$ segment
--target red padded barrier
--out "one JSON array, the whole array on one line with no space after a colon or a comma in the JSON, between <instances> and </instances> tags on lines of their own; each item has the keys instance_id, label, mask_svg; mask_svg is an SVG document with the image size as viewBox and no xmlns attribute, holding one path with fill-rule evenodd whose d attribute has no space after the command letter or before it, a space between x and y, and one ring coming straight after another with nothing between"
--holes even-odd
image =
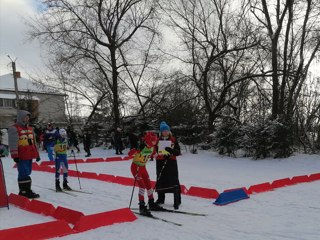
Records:
<instances>
[{"instance_id":1,"label":"red padded barrier","mask_svg":"<svg viewBox=\"0 0 320 240\"><path fill-rule=\"evenodd\" d=\"M75 159L71 158L73 159L68 159L68 164L75 164L76 161L77 165L79 162L79 164L84 163L86 162L82 159Z\"/></svg>"},{"instance_id":2,"label":"red padded barrier","mask_svg":"<svg viewBox=\"0 0 320 240\"><path fill-rule=\"evenodd\" d=\"M80 217L84 216L85 215L81 212L66 208L59 206L58 206L56 210L53 214L52 216L57 219L60 220L65 220L65 221L74 225L78 220L79 222Z\"/></svg>"},{"instance_id":3,"label":"red padded barrier","mask_svg":"<svg viewBox=\"0 0 320 240\"><path fill-rule=\"evenodd\" d=\"M1 158L0 159L0 208L4 207L8 207L9 210L9 200L8 198L6 186L4 173L3 166ZM1 157L1 153L0 155Z\"/></svg>"},{"instance_id":4,"label":"red padded barrier","mask_svg":"<svg viewBox=\"0 0 320 240\"><path fill-rule=\"evenodd\" d=\"M66 235L73 234L74 232L65 221L61 220L57 221L54 221L45 223L37 224L26 226L13 228L2 230L0 230L0 240L40 240L53 238L57 237L61 237Z\"/></svg>"},{"instance_id":5,"label":"red padded barrier","mask_svg":"<svg viewBox=\"0 0 320 240\"><path fill-rule=\"evenodd\" d=\"M113 182L115 178L115 177L114 175L104 174L99 174L97 179L102 181L109 182Z\"/></svg>"},{"instance_id":6,"label":"red padded barrier","mask_svg":"<svg viewBox=\"0 0 320 240\"><path fill-rule=\"evenodd\" d=\"M18 195L11 193L9 196L9 203L17 206L18 207L22 208L22 209L26 208L26 206L30 204L30 200L26 197Z\"/></svg>"},{"instance_id":7,"label":"red padded barrier","mask_svg":"<svg viewBox=\"0 0 320 240\"><path fill-rule=\"evenodd\" d=\"M78 173L80 178L80 172L78 172L75 170L68 170L68 176L74 177L78 177Z\"/></svg>"},{"instance_id":8,"label":"red padded barrier","mask_svg":"<svg viewBox=\"0 0 320 240\"><path fill-rule=\"evenodd\" d=\"M98 179L98 174L93 172L82 172L78 175L83 178L94 179Z\"/></svg>"},{"instance_id":9,"label":"red padded barrier","mask_svg":"<svg viewBox=\"0 0 320 240\"><path fill-rule=\"evenodd\" d=\"M304 175L300 176L294 176L291 180L291 181L293 184L302 183L310 182L309 177L310 176Z\"/></svg>"},{"instance_id":10,"label":"red padded barrier","mask_svg":"<svg viewBox=\"0 0 320 240\"><path fill-rule=\"evenodd\" d=\"M182 194L187 194L188 190L185 186L186 185L180 185L181 193Z\"/></svg>"},{"instance_id":11,"label":"red padded barrier","mask_svg":"<svg viewBox=\"0 0 320 240\"><path fill-rule=\"evenodd\" d=\"M120 157L109 157L111 158L106 158L105 162L106 161L108 162L113 161L122 161L124 160Z\"/></svg>"},{"instance_id":12,"label":"red padded barrier","mask_svg":"<svg viewBox=\"0 0 320 240\"><path fill-rule=\"evenodd\" d=\"M289 178L282 178L284 179L279 179L274 181L271 183L271 187L276 188L278 188L286 186L292 185L291 179Z\"/></svg>"},{"instance_id":13,"label":"red padded barrier","mask_svg":"<svg viewBox=\"0 0 320 240\"><path fill-rule=\"evenodd\" d=\"M125 177L117 176L116 176L113 182L114 183L116 183L128 186L133 186L134 184L134 178Z\"/></svg>"},{"instance_id":14,"label":"red padded barrier","mask_svg":"<svg viewBox=\"0 0 320 240\"><path fill-rule=\"evenodd\" d=\"M320 173L314 173L316 174L312 174L309 176L309 180L311 181L315 181L320 180Z\"/></svg>"},{"instance_id":15,"label":"red padded barrier","mask_svg":"<svg viewBox=\"0 0 320 240\"><path fill-rule=\"evenodd\" d=\"M25 207L25 211L26 210L36 213L41 214L43 214L47 216L52 216L56 209L55 208L52 204L45 202L34 199Z\"/></svg>"},{"instance_id":16,"label":"red padded barrier","mask_svg":"<svg viewBox=\"0 0 320 240\"><path fill-rule=\"evenodd\" d=\"M106 161L102 158L89 158L91 159L86 159L86 161L84 162L89 163L102 162Z\"/></svg>"},{"instance_id":17,"label":"red padded barrier","mask_svg":"<svg viewBox=\"0 0 320 240\"><path fill-rule=\"evenodd\" d=\"M40 170L41 168L41 166L36 163L32 163L32 170Z\"/></svg>"},{"instance_id":18,"label":"red padded barrier","mask_svg":"<svg viewBox=\"0 0 320 240\"><path fill-rule=\"evenodd\" d=\"M55 165L55 162L53 161L42 161L40 164L40 166L46 166Z\"/></svg>"},{"instance_id":19,"label":"red padded barrier","mask_svg":"<svg viewBox=\"0 0 320 240\"><path fill-rule=\"evenodd\" d=\"M191 186L188 191L187 194L187 195L191 196L195 196L199 197L212 199L213 198L217 198L219 195L218 191L215 189L211 189L207 188L197 187Z\"/></svg>"},{"instance_id":20,"label":"red padded barrier","mask_svg":"<svg viewBox=\"0 0 320 240\"><path fill-rule=\"evenodd\" d=\"M248 194L257 193L265 192L268 191L272 191L273 189L270 183L268 182L264 183L263 183L255 185L250 186L248 190Z\"/></svg>"},{"instance_id":21,"label":"red padded barrier","mask_svg":"<svg viewBox=\"0 0 320 240\"><path fill-rule=\"evenodd\" d=\"M133 159L133 156L125 156L127 157L123 157L122 160L124 160L124 161Z\"/></svg>"},{"instance_id":22,"label":"red padded barrier","mask_svg":"<svg viewBox=\"0 0 320 240\"><path fill-rule=\"evenodd\" d=\"M137 219L137 218L132 212L129 208L125 208L121 209L111 211L95 214L83 216L81 217L74 227L74 231L81 232L100 227L110 225L117 223L127 222L131 222Z\"/></svg>"}]
</instances>

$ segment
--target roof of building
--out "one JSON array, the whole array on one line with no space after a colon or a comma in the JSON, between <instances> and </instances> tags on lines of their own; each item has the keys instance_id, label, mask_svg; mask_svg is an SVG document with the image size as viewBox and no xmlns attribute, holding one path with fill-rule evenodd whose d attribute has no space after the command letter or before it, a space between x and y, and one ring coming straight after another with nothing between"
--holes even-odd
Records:
<instances>
[{"instance_id":1,"label":"roof of building","mask_svg":"<svg viewBox=\"0 0 320 240\"><path fill-rule=\"evenodd\" d=\"M21 78L17 78L18 87L18 91L21 92L45 93L49 94L53 94L64 95L55 89L52 88L41 84L36 83L26 78L20 77ZM6 74L0 76L0 90L11 91L15 91L13 74Z\"/></svg>"}]
</instances>

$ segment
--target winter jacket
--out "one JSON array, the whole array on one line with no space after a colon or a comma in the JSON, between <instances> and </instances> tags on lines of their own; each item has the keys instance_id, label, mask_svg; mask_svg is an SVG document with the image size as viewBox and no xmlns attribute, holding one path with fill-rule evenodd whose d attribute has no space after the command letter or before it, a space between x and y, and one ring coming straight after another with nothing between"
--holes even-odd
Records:
<instances>
[{"instance_id":1,"label":"winter jacket","mask_svg":"<svg viewBox=\"0 0 320 240\"><path fill-rule=\"evenodd\" d=\"M28 126L28 124L24 123L23 120L26 116L31 114L29 112L24 110L19 110L21 111L18 111L16 123L8 129L9 145L11 156L13 158L18 158L21 160L29 160L34 159L39 157L39 153L37 148L36 146L35 135L32 127Z\"/></svg>"},{"instance_id":2,"label":"winter jacket","mask_svg":"<svg viewBox=\"0 0 320 240\"><path fill-rule=\"evenodd\" d=\"M175 137L171 136L167 139L164 139L164 138L160 136L157 145L157 152L159 152L158 145L159 147L159 142L163 140L171 141L171 147L173 150L173 154L172 154L168 157L164 156L166 155L158 154L156 160L166 160L164 159L172 160L176 160L176 156L180 155L181 153L180 147Z\"/></svg>"},{"instance_id":3,"label":"winter jacket","mask_svg":"<svg viewBox=\"0 0 320 240\"><path fill-rule=\"evenodd\" d=\"M49 147L53 147L56 139L58 135L57 131L56 129L52 129L52 130L47 129L45 132L44 137L44 144L45 148Z\"/></svg>"},{"instance_id":4,"label":"winter jacket","mask_svg":"<svg viewBox=\"0 0 320 240\"><path fill-rule=\"evenodd\" d=\"M178 143L174 137L172 136L171 136L167 139L171 141L172 151L173 149L172 154L168 155L162 155L158 154L156 158L156 166L157 180L156 187L155 191L159 193L165 193L174 192L177 190L175 189L180 189L179 175L178 170L178 166L176 156L180 155L180 147ZM160 136L159 141L164 140L166 140L161 137Z\"/></svg>"}]
</instances>

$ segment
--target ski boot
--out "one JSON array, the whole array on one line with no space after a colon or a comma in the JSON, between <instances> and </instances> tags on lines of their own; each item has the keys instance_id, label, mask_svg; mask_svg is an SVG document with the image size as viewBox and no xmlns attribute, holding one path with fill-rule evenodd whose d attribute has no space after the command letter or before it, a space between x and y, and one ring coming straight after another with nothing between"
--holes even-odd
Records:
<instances>
[{"instance_id":1,"label":"ski boot","mask_svg":"<svg viewBox=\"0 0 320 240\"><path fill-rule=\"evenodd\" d=\"M71 191L72 190L68 184L68 181L65 179L64 178L63 185L63 189L66 190Z\"/></svg>"},{"instance_id":2,"label":"ski boot","mask_svg":"<svg viewBox=\"0 0 320 240\"><path fill-rule=\"evenodd\" d=\"M62 190L60 186L60 182L58 178L55 183L56 192L62 192Z\"/></svg>"},{"instance_id":3,"label":"ski boot","mask_svg":"<svg viewBox=\"0 0 320 240\"><path fill-rule=\"evenodd\" d=\"M40 196L41 195L37 194L31 190L31 182L32 184L31 176L30 178L29 176L24 179L20 180L18 180L19 190L19 195L26 197L30 199L39 198Z\"/></svg>"},{"instance_id":4,"label":"ski boot","mask_svg":"<svg viewBox=\"0 0 320 240\"><path fill-rule=\"evenodd\" d=\"M147 216L151 216L151 212L149 210L146 206L144 201L140 201L139 204L139 213L142 215Z\"/></svg>"},{"instance_id":5,"label":"ski boot","mask_svg":"<svg viewBox=\"0 0 320 240\"><path fill-rule=\"evenodd\" d=\"M155 204L154 199L149 199L148 206L149 204L149 209L152 211L162 211L164 210L163 207L159 206L160 205L156 203Z\"/></svg>"},{"instance_id":6,"label":"ski boot","mask_svg":"<svg viewBox=\"0 0 320 240\"><path fill-rule=\"evenodd\" d=\"M30 189L26 190L20 190L19 193L20 196L23 196L28 198L31 199L39 198L40 196L40 195L34 192Z\"/></svg>"}]
</instances>

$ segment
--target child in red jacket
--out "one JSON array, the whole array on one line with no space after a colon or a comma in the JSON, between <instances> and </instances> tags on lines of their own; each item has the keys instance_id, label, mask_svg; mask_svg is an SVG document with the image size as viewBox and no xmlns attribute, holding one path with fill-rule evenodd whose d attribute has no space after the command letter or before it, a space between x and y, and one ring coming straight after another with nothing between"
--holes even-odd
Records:
<instances>
[{"instance_id":1,"label":"child in red jacket","mask_svg":"<svg viewBox=\"0 0 320 240\"><path fill-rule=\"evenodd\" d=\"M154 190L152 187L148 172L147 173L146 164L154 152L154 147L157 142L157 135L152 132L147 132L143 138L144 144L145 142L145 147L141 150L134 150L136 149L130 151L129 155L134 155L134 157L131 166L131 171L138 185L139 189L138 197L139 199L139 208L140 214L145 215L151 215L150 211L160 211L164 209L154 202L153 192ZM144 196L145 190L147 190L149 210L145 205Z\"/></svg>"}]
</instances>

